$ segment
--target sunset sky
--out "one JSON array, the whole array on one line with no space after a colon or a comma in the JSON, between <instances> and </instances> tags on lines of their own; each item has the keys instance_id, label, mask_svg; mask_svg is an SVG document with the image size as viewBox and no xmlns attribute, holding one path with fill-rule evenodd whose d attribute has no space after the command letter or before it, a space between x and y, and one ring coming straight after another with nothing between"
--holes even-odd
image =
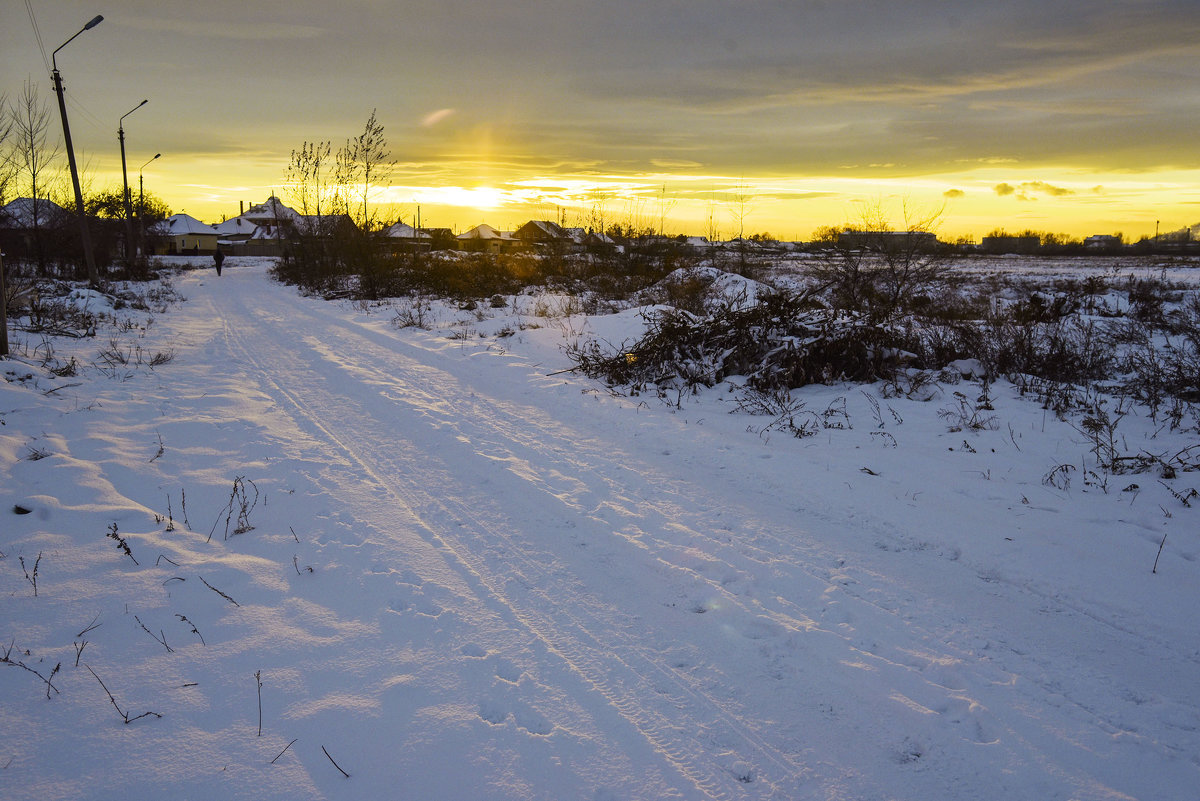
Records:
<instances>
[{"instance_id":1,"label":"sunset sky","mask_svg":"<svg viewBox=\"0 0 1200 801\"><path fill-rule=\"evenodd\" d=\"M335 147L359 133L374 108L396 162L388 187L378 187L372 200L409 222L420 206L422 224L464 229L481 222L508 229L532 217L664 227L667 233L770 233L784 239L808 239L817 227L854 222L866 206L883 207L901 228L905 205L919 216L944 208L938 231L945 238L1031 229L1076 235L1123 232L1130 239L1200 223L1200 9L1194 0L998 0L987 5L931 0L860 2L853 0L443 0L421 3L374 0L255 2L8 2L0 10L0 90L12 99L31 78L58 120L49 73L50 53L98 13L106 18L58 53L76 150L96 189L121 186L118 118L148 98L124 123L131 185L149 157L164 154L145 170L145 186L179 210L213 223L275 192L288 199L283 180L291 151L306 141L331 140Z\"/></svg>"}]
</instances>

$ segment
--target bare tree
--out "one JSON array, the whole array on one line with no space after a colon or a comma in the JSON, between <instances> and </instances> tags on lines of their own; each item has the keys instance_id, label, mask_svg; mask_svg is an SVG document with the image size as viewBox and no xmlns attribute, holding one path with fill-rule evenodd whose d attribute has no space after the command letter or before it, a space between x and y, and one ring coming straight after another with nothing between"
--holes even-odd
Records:
<instances>
[{"instance_id":1,"label":"bare tree","mask_svg":"<svg viewBox=\"0 0 1200 801\"><path fill-rule=\"evenodd\" d=\"M0 95L0 204L4 203L7 196L7 190L15 172L11 151L7 144L12 125L10 118L4 111L8 106L7 95ZM0 358L7 357L9 353L7 309L7 288L5 277L2 248L0 248Z\"/></svg>"},{"instance_id":2,"label":"bare tree","mask_svg":"<svg viewBox=\"0 0 1200 801\"><path fill-rule=\"evenodd\" d=\"M599 233L608 233L608 223L609 215L608 206L614 195L613 191L598 185L589 191L587 197L591 204L587 218L587 224L590 229Z\"/></svg>"},{"instance_id":3,"label":"bare tree","mask_svg":"<svg viewBox=\"0 0 1200 801\"><path fill-rule=\"evenodd\" d=\"M737 231L738 239L744 239L746 221L753 210L754 197L744 178L738 181L729 197L730 207L730 213Z\"/></svg>"},{"instance_id":4,"label":"bare tree","mask_svg":"<svg viewBox=\"0 0 1200 801\"><path fill-rule=\"evenodd\" d=\"M328 141L320 142L311 142L305 141L299 150L293 150L286 174L285 180L292 198L301 214L307 217L321 217L323 204L328 213L331 197L335 190L328 174L330 170L331 145Z\"/></svg>"},{"instance_id":5,"label":"bare tree","mask_svg":"<svg viewBox=\"0 0 1200 801\"><path fill-rule=\"evenodd\" d=\"M46 268L46 255L42 228L46 215L48 191L50 185L49 170L61 151L56 138L52 143L49 137L52 121L49 107L40 99L36 84L27 79L19 96L5 106L5 113L12 135L11 156L17 191L28 196L31 202L31 221L35 252L39 270L44 273Z\"/></svg>"},{"instance_id":6,"label":"bare tree","mask_svg":"<svg viewBox=\"0 0 1200 801\"><path fill-rule=\"evenodd\" d=\"M715 246L718 242L721 236L720 227L717 221L716 213L714 204L710 202L707 208L705 223L705 235L709 242Z\"/></svg>"},{"instance_id":7,"label":"bare tree","mask_svg":"<svg viewBox=\"0 0 1200 801\"><path fill-rule=\"evenodd\" d=\"M13 150L8 140L13 127L11 117L6 111L9 107L7 95L0 93L0 205L7 203L9 187L15 178L16 168Z\"/></svg>"},{"instance_id":8,"label":"bare tree","mask_svg":"<svg viewBox=\"0 0 1200 801\"><path fill-rule=\"evenodd\" d=\"M334 153L333 191L332 195L333 207L330 212L336 214L349 214L351 206L351 195L357 182L358 169L353 157L351 144L348 139L346 144Z\"/></svg>"},{"instance_id":9,"label":"bare tree","mask_svg":"<svg viewBox=\"0 0 1200 801\"><path fill-rule=\"evenodd\" d=\"M833 301L838 308L865 314L873 322L885 322L911 309L913 300L939 282L945 266L945 252L937 241L936 230L943 213L941 208L931 212L918 212L905 202L902 209L903 229L895 230L882 203L877 201L864 207L857 222L844 228L823 260L814 265L813 274L828 287Z\"/></svg>"},{"instance_id":10,"label":"bare tree","mask_svg":"<svg viewBox=\"0 0 1200 801\"><path fill-rule=\"evenodd\" d=\"M663 184L658 195L658 207L659 217L658 236L665 236L665 222L667 217L675 207L678 202L677 198L668 198L665 184Z\"/></svg>"},{"instance_id":11,"label":"bare tree","mask_svg":"<svg viewBox=\"0 0 1200 801\"><path fill-rule=\"evenodd\" d=\"M375 220L369 213L368 205L372 185L390 180L390 171L395 162L389 160L391 156L384 133L384 128L377 120L377 110L373 109L365 125L362 133L348 144L350 161L354 166L354 176L361 180L362 190L361 213L359 222L364 231L368 231L375 227Z\"/></svg>"}]
</instances>

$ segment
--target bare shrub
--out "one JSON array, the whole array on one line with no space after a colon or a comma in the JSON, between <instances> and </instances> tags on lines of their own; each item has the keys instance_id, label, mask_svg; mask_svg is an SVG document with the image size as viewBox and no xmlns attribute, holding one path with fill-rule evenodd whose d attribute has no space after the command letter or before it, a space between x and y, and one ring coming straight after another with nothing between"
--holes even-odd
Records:
<instances>
[{"instance_id":1,"label":"bare shrub","mask_svg":"<svg viewBox=\"0 0 1200 801\"><path fill-rule=\"evenodd\" d=\"M925 295L941 284L947 261L947 252L938 246L935 233L942 211L919 214L904 204L902 230L895 230L881 205L877 203L866 208L858 221L841 232L810 272L826 289L829 300L835 308L862 314L875 323L894 320L922 303Z\"/></svg>"},{"instance_id":2,"label":"bare shrub","mask_svg":"<svg viewBox=\"0 0 1200 801\"><path fill-rule=\"evenodd\" d=\"M975 400L970 399L967 395L956 390L953 394L954 402L953 407L938 409L938 416L947 421L950 432L989 430L994 430L998 428L996 416L984 413L991 410L991 405L987 398L986 392Z\"/></svg>"},{"instance_id":3,"label":"bare shrub","mask_svg":"<svg viewBox=\"0 0 1200 801\"><path fill-rule=\"evenodd\" d=\"M746 385L755 389L791 388L840 380L869 381L890 373L900 356L893 334L858 317L839 316L816 300L810 293L771 292L762 296L757 303L743 307L727 306L704 318L677 309L658 309L645 313L647 332L638 342L611 346L592 340L567 347L567 354L583 374L606 381L611 386L628 386L635 394L652 386L660 393L713 385L732 375L746 376Z\"/></svg>"},{"instance_id":4,"label":"bare shrub","mask_svg":"<svg viewBox=\"0 0 1200 801\"><path fill-rule=\"evenodd\" d=\"M749 429L761 436L772 430L783 430L798 438L802 438L814 435L821 429L821 417L805 407L805 402L792 396L790 389L783 387L763 389L748 386L742 388L735 398L736 406L733 411L774 418L764 426Z\"/></svg>"},{"instance_id":5,"label":"bare shrub","mask_svg":"<svg viewBox=\"0 0 1200 801\"><path fill-rule=\"evenodd\" d=\"M1040 314L1006 314L1002 312L987 322L986 333L979 341L981 351L978 356L992 374L1012 376L1023 374L1059 381L1081 383L1110 376L1114 362L1114 355L1107 339L1096 323L1071 316L1054 316L1044 320Z\"/></svg>"}]
</instances>

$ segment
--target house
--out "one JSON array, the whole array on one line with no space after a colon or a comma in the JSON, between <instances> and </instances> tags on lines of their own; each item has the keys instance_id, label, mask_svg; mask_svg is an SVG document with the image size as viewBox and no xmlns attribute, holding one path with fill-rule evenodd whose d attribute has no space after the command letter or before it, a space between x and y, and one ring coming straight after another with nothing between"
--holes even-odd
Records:
<instances>
[{"instance_id":1,"label":"house","mask_svg":"<svg viewBox=\"0 0 1200 801\"><path fill-rule=\"evenodd\" d=\"M0 208L0 250L15 259L28 259L41 261L50 245L65 232L73 218L71 212L48 199L17 198Z\"/></svg>"},{"instance_id":2,"label":"house","mask_svg":"<svg viewBox=\"0 0 1200 801\"><path fill-rule=\"evenodd\" d=\"M22 198L14 199L0 208L0 227L23 230L43 229L57 226L67 219L70 214L65 208L46 198Z\"/></svg>"},{"instance_id":3,"label":"house","mask_svg":"<svg viewBox=\"0 0 1200 801\"><path fill-rule=\"evenodd\" d=\"M624 252L624 247L620 245L611 237L605 233L587 229L579 240L585 249L592 254L608 255Z\"/></svg>"},{"instance_id":4,"label":"house","mask_svg":"<svg viewBox=\"0 0 1200 801\"><path fill-rule=\"evenodd\" d=\"M394 253L403 252L426 251L432 249L433 243L433 235L428 232L399 221L383 230L382 237L386 249Z\"/></svg>"},{"instance_id":5,"label":"house","mask_svg":"<svg viewBox=\"0 0 1200 801\"><path fill-rule=\"evenodd\" d=\"M566 229L554 222L543 220L530 220L518 228L512 235L526 243L537 243L566 242L571 240L570 235Z\"/></svg>"},{"instance_id":6,"label":"house","mask_svg":"<svg viewBox=\"0 0 1200 801\"><path fill-rule=\"evenodd\" d=\"M892 253L931 250L937 247L938 241L934 233L926 231L867 231L847 229L838 234L837 246L844 249L861 250Z\"/></svg>"},{"instance_id":7,"label":"house","mask_svg":"<svg viewBox=\"0 0 1200 801\"><path fill-rule=\"evenodd\" d=\"M1110 251L1119 249L1123 243L1122 236L1112 235L1097 234L1087 237L1084 241L1085 248L1089 250L1101 250Z\"/></svg>"},{"instance_id":8,"label":"house","mask_svg":"<svg viewBox=\"0 0 1200 801\"><path fill-rule=\"evenodd\" d=\"M259 225L243 216L238 216L213 226L218 234L222 247L230 246L234 247L251 239Z\"/></svg>"},{"instance_id":9,"label":"house","mask_svg":"<svg viewBox=\"0 0 1200 801\"><path fill-rule=\"evenodd\" d=\"M724 249L735 252L748 252L763 250L762 244L757 241L743 237L736 237L726 241L723 245ZM842 241L839 237L839 245Z\"/></svg>"},{"instance_id":10,"label":"house","mask_svg":"<svg viewBox=\"0 0 1200 801\"><path fill-rule=\"evenodd\" d=\"M164 244L156 248L156 255L174 255L178 254L191 255L210 255L217 250L219 235L212 225L208 225L189 215L181 213L173 215L155 226L155 233L163 238Z\"/></svg>"},{"instance_id":11,"label":"house","mask_svg":"<svg viewBox=\"0 0 1200 801\"><path fill-rule=\"evenodd\" d=\"M577 235L573 231L551 221L543 220L530 220L513 232L513 236L528 247L543 250L552 249L561 252L579 250L582 243ZM583 229L574 229L581 235Z\"/></svg>"},{"instance_id":12,"label":"house","mask_svg":"<svg viewBox=\"0 0 1200 801\"><path fill-rule=\"evenodd\" d=\"M509 232L501 232L486 224L480 224L456 237L457 246L462 250L492 253L509 252L521 247L522 241Z\"/></svg>"},{"instance_id":13,"label":"house","mask_svg":"<svg viewBox=\"0 0 1200 801\"><path fill-rule=\"evenodd\" d=\"M213 226L219 237L218 244L225 250L242 255L279 255L282 251L282 241L289 226L299 227L303 221L302 215L284 204L273 194L265 203L252 205L237 216Z\"/></svg>"},{"instance_id":14,"label":"house","mask_svg":"<svg viewBox=\"0 0 1200 801\"><path fill-rule=\"evenodd\" d=\"M252 206L237 217L251 224L276 226L288 222L299 224L302 216L298 212L282 203L278 198L272 195L266 202Z\"/></svg>"}]
</instances>

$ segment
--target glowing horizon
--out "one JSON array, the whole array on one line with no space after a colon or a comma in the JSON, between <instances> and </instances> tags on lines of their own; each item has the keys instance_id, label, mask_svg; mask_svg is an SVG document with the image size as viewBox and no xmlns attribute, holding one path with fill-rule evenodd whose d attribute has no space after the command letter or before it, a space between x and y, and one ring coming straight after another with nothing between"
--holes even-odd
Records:
<instances>
[{"instance_id":1,"label":"glowing horizon","mask_svg":"<svg viewBox=\"0 0 1200 801\"><path fill-rule=\"evenodd\" d=\"M276 9L221 0L189 5L130 0L56 56L65 80L76 151L98 190L120 185L117 120L141 98L150 102L123 120L134 192L137 167L157 151L164 157L146 169L146 187L174 209L213 223L281 191L289 153L306 141L339 144L357 135L374 108L397 164L389 186L373 190L387 218L421 216L424 224L461 230L484 221L505 230L532 218L617 222L692 234L766 232L784 239L808 239L817 228L852 223L863 203L879 203L900 226L903 204L925 211L944 207L939 236L979 238L994 229L1047 231L1076 237L1120 232L1131 240L1200 223L1200 151L1194 144L1200 109L1200 22L1192 0L1147 0L1134 5L1006 0L975 6L918 0L902 4L801 0L791 3L645 0L641 3L485 0L465 9L455 4L294 1L282 22ZM14 99L31 75L51 101L48 51L95 14L83 0L0 9L0 93Z\"/></svg>"},{"instance_id":2,"label":"glowing horizon","mask_svg":"<svg viewBox=\"0 0 1200 801\"><path fill-rule=\"evenodd\" d=\"M709 235L714 227L721 238L767 232L782 240L808 240L819 227L853 225L865 204L881 206L896 227L903 227L905 206L915 218L942 210L935 229L942 239L979 238L996 229L1045 231L1082 238L1095 234L1123 234L1128 242L1200 223L1200 170L1098 175L1075 170L1019 169L1012 166L990 166L970 171L903 178L848 176L729 176L668 173L539 176L516 174L505 180L496 169L491 183L466 180L436 184L399 182L371 188L372 211L385 221L414 223L419 208L423 226L464 230L483 222L508 231L531 219L561 220L571 227L624 226L662 230L667 234ZM277 181L256 183L236 174L227 183L169 184L174 174L188 171L188 165L173 167L165 155L146 178L146 187L175 210L215 224L274 194L291 203L280 166Z\"/></svg>"}]
</instances>

